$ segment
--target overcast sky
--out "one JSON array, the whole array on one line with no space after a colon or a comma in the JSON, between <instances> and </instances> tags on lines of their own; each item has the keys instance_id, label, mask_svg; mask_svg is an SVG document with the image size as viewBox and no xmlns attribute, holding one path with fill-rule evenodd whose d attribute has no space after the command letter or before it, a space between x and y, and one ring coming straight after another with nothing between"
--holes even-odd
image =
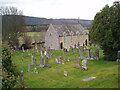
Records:
<instances>
[{"instance_id":1,"label":"overcast sky","mask_svg":"<svg viewBox=\"0 0 120 90\"><path fill-rule=\"evenodd\" d=\"M98 11L99 12L107 3L109 6L113 5L113 3L114 1L118 1L119 0L0 0L0 6L13 6L19 9L20 10L22 10L24 15L29 16L39 17L50 18L58 19L59 18L77 18L79 17L81 19L90 19L88 20L94 19L94 17Z\"/></svg>"}]
</instances>

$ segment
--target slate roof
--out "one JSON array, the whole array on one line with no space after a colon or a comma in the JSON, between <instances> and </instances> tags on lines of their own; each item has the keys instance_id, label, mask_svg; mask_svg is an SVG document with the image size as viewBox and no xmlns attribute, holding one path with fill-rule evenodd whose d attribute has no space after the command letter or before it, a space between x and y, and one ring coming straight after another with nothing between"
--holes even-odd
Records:
<instances>
[{"instance_id":1,"label":"slate roof","mask_svg":"<svg viewBox=\"0 0 120 90\"><path fill-rule=\"evenodd\" d=\"M66 34L67 35L71 35L71 31L72 32L74 36L75 35L79 32L81 34L87 34L87 33L84 29L80 24L52 24L52 25L58 34L59 36L63 36L64 31Z\"/></svg>"}]
</instances>

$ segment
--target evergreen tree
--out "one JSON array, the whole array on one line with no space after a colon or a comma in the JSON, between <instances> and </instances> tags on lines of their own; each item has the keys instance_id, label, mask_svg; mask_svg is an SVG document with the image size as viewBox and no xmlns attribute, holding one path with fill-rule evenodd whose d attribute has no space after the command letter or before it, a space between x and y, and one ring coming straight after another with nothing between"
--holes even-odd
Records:
<instances>
[{"instance_id":1,"label":"evergreen tree","mask_svg":"<svg viewBox=\"0 0 120 90\"><path fill-rule=\"evenodd\" d=\"M114 3L110 8L107 4L100 12L99 11L96 15L94 19L93 25L90 29L90 41L95 44L99 44L103 50L105 56L104 59L107 60L111 60L113 61L117 59L117 53L119 49L120 51L120 2L114 2Z\"/></svg>"}]
</instances>

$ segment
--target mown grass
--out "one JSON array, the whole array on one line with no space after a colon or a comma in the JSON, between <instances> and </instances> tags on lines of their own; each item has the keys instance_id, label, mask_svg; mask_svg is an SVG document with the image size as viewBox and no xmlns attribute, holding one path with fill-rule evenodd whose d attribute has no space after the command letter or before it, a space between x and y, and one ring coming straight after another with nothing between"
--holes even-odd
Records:
<instances>
[{"instance_id":1,"label":"mown grass","mask_svg":"<svg viewBox=\"0 0 120 90\"><path fill-rule=\"evenodd\" d=\"M23 70L24 74L24 79L25 87L30 88L118 88L118 64L117 62L113 62L100 60L89 60L87 63L88 70L87 71L83 71L81 68L79 69L74 68L75 64L75 59L78 54L77 50L75 48L73 56L69 53L71 52L67 52L66 54L67 58L68 58L72 59L69 61L71 62L65 61L65 64L57 64L54 59L60 55L62 56L62 51L60 50L57 51L57 56L52 56L51 60L50 58L49 60L49 64L53 67L49 68L41 68L39 67L40 63L40 55L37 51L35 54L35 56L37 60L37 66L33 66L31 65L31 72L27 72L28 66L28 64L31 64L31 55L30 57L27 52L25 52L23 53L22 51L18 52L13 52L13 54L12 59L14 63L17 67L18 71ZM92 80L87 81L83 81L81 80L90 77L92 77L90 76L94 76L97 78ZM64 71L68 71L68 75L66 78L63 74ZM37 74L34 73L34 69L35 67L37 68L39 73ZM100 51L100 57L103 57L102 51ZM24 60L22 63L22 58L24 55ZM30 50L31 53L34 50ZM16 85L16 87L19 87L19 85ZM50 52L53 53L53 51Z\"/></svg>"}]
</instances>

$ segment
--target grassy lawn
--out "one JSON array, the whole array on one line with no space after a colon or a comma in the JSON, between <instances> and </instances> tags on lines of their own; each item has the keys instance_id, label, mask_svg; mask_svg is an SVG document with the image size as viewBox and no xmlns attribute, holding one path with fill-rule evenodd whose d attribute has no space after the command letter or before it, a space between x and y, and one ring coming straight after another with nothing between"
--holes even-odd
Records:
<instances>
[{"instance_id":1,"label":"grassy lawn","mask_svg":"<svg viewBox=\"0 0 120 90\"><path fill-rule=\"evenodd\" d=\"M58 64L55 62L55 58L59 55L63 56L62 55L62 51L60 50L57 51L57 56L52 56L51 60L50 58L49 60L49 64L53 67L49 68L41 68L39 67L40 63L40 55L37 51L35 54L35 58L37 59L37 66L33 66L31 65L31 72L27 72L28 66L29 63L30 65L32 61L31 60L31 55L30 57L26 51L23 55L21 50L21 52L13 52L13 56L12 59L15 64L16 65L18 70L23 70L24 74L24 79L25 87L30 88L118 88L118 63L114 62L99 60L88 60L87 64L88 70L89 71L85 71L81 70L81 68L78 69L74 68L76 61L75 59L78 54L77 50L75 48L74 53L74 55L71 55L70 52L67 52L66 54L68 59L68 56L71 60L70 62L66 61L65 60L65 64ZM81 80L90 77L92 76L94 76L97 78L87 81L83 81ZM68 71L68 75L66 78L63 74L64 71ZM39 73L37 74L34 73L34 69L35 67L37 68ZM102 51L100 51L100 57L102 58L103 56ZM24 55L24 60L22 63L22 57ZM31 53L34 50L30 50ZM19 87L19 85L16 85L16 87ZM50 52L53 53L53 51Z\"/></svg>"},{"instance_id":2,"label":"grassy lawn","mask_svg":"<svg viewBox=\"0 0 120 90\"><path fill-rule=\"evenodd\" d=\"M39 42L39 40L43 40L44 41L45 40L45 36L46 32L27 32L27 35L32 37L33 38L37 39Z\"/></svg>"}]
</instances>

